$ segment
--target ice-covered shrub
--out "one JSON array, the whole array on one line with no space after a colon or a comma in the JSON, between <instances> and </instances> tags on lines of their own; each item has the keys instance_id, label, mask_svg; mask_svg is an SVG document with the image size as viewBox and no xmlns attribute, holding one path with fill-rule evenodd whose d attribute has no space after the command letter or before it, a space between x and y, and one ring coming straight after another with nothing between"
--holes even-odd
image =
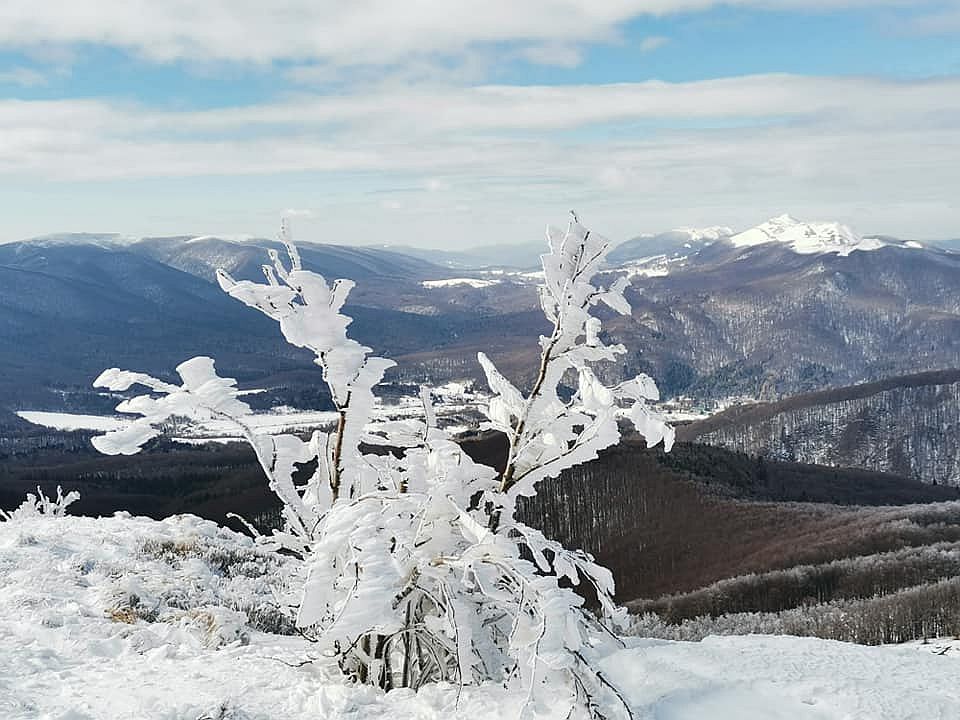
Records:
<instances>
[{"instance_id":1,"label":"ice-covered shrub","mask_svg":"<svg viewBox=\"0 0 960 720\"><path fill-rule=\"evenodd\" d=\"M650 444L672 445L673 431L646 403L659 397L653 380L643 375L609 387L592 370L595 363L615 361L626 349L605 343L600 319L591 311L600 303L621 314L629 314L623 278L606 289L593 284L610 244L573 220L565 231L549 230L540 305L554 329L540 340L540 358L533 387L524 392L500 373L491 359L481 353L479 359L492 392L485 427L506 434L510 452L503 471L474 462L436 423L430 389L422 389L423 419L371 423L375 387L393 364L346 335L350 319L341 310L354 283L343 279L330 284L321 276L303 269L296 248L282 232L290 266L271 250L272 265L264 266L266 282L236 281L223 271L218 279L225 292L276 320L289 343L313 351L337 410L336 427L304 439L293 434L270 435L254 428L251 409L239 399L235 380L218 377L211 358L196 357L179 365L180 385L141 374L111 368L95 384L119 392L140 384L152 392L124 401L117 410L142 416L126 428L94 439L96 447L106 453L132 453L157 434L170 417L229 420L254 449L270 485L283 504L284 528L257 540L264 545L296 554L301 559L289 601L298 626L357 680L386 688L411 687L442 680L463 684L496 681L525 687L529 699L524 711L535 714L543 697L555 702L565 694L573 711L609 715L627 708L593 662L599 645L617 641L608 624L621 613L613 602L613 577L584 552L568 549L515 519L516 499L537 493L537 482L590 459L620 440L619 420L629 420ZM586 583L599 608L591 612L573 588ZM305 484L294 481L298 468L317 467ZM384 446L386 453L364 452L372 445ZM574 387L573 394L560 392L561 384Z\"/></svg>"},{"instance_id":2,"label":"ice-covered shrub","mask_svg":"<svg viewBox=\"0 0 960 720\"><path fill-rule=\"evenodd\" d=\"M57 517L65 515L69 506L80 499L80 494L76 491L71 491L64 495L61 487L57 486L57 497L54 499L47 497L38 485L36 496L29 492L21 505L13 511L7 512L0 509L0 519L7 521L45 516Z\"/></svg>"}]
</instances>

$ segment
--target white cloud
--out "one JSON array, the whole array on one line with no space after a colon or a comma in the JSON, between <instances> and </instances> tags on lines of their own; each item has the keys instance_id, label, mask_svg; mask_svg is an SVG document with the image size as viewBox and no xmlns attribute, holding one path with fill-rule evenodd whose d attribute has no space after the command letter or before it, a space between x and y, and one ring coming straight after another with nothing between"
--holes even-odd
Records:
<instances>
[{"instance_id":1,"label":"white cloud","mask_svg":"<svg viewBox=\"0 0 960 720\"><path fill-rule=\"evenodd\" d=\"M574 68L581 64L583 57L582 53L576 46L568 44L546 44L542 45L535 45L524 49L520 56L534 64L567 68Z\"/></svg>"},{"instance_id":2,"label":"white cloud","mask_svg":"<svg viewBox=\"0 0 960 720\"><path fill-rule=\"evenodd\" d=\"M7 70L0 70L0 85L7 84L17 85L23 87L32 87L42 85L47 82L47 77L41 72L33 68L21 67L15 67Z\"/></svg>"},{"instance_id":3,"label":"white cloud","mask_svg":"<svg viewBox=\"0 0 960 720\"><path fill-rule=\"evenodd\" d=\"M372 240L385 227L410 236L392 241L420 242L458 232L464 243L519 238L520 217L540 223L573 207L594 217L613 235L697 223L744 226L785 210L816 217L836 217L869 232L899 233L920 238L957 232L956 189L960 181L960 78L910 81L772 75L681 83L654 82L589 86L541 87L382 88L349 95L307 96L275 103L200 112L169 112L105 101L0 101L0 183L13 188L40 182L48 193L57 187L96 188L96 181L119 181L128 188L142 177L184 183L191 176L219 185L236 177L261 178L252 184L271 193L258 212L271 219L285 202L309 208L328 225L347 231L352 216L355 236ZM286 173L297 173L297 197L281 200ZM420 219L396 228L388 215L398 210ZM303 173L308 173L317 190L302 198ZM266 233L271 227L236 226L223 230ZM59 228L77 229L58 208ZM176 214L174 220L195 228L205 225ZM506 224L503 233L493 233L492 220ZM403 199L381 193L403 187ZM143 228L143 232L178 232L171 228ZM195 201L186 195L178 201L185 206ZM643 120L642 135L630 129Z\"/></svg>"},{"instance_id":4,"label":"white cloud","mask_svg":"<svg viewBox=\"0 0 960 720\"><path fill-rule=\"evenodd\" d=\"M457 54L473 46L512 42L529 48L534 55L551 47L571 47L580 43L614 39L623 24L636 17L703 10L723 4L768 9L825 10L854 7L957 7L957 0L703 0L482 0L420 0L414 4L391 0L284 0L280 2L238 2L231 0L91 0L70 4L24 0L5 0L0 6L0 47L17 48L82 44L106 45L126 49L156 61L191 59L266 62L278 60L319 61L339 66L385 64L432 54ZM553 55L571 61L573 54Z\"/></svg>"},{"instance_id":5,"label":"white cloud","mask_svg":"<svg viewBox=\"0 0 960 720\"><path fill-rule=\"evenodd\" d=\"M315 213L311 209L293 208L288 208L282 211L281 216L287 218L313 218Z\"/></svg>"},{"instance_id":6,"label":"white cloud","mask_svg":"<svg viewBox=\"0 0 960 720\"><path fill-rule=\"evenodd\" d=\"M124 132L217 134L239 129L277 133L278 128L308 132L337 132L366 139L461 133L562 130L621 121L695 119L707 123L784 118L840 124L887 125L899 117L919 118L960 112L960 77L913 81L897 81L857 77L814 77L791 75L756 75L679 83L649 82L588 85L529 86L417 87L386 88L350 95L307 95L281 102L195 112L157 112L89 101L42 103L0 102L0 129L5 126L7 117L35 128L47 124L61 130L64 113L73 117L73 127L89 124Z\"/></svg>"},{"instance_id":7,"label":"white cloud","mask_svg":"<svg viewBox=\"0 0 960 720\"><path fill-rule=\"evenodd\" d=\"M647 36L640 41L639 46L641 52L647 53L652 52L664 46L669 43L670 39L663 36Z\"/></svg>"},{"instance_id":8,"label":"white cloud","mask_svg":"<svg viewBox=\"0 0 960 720\"><path fill-rule=\"evenodd\" d=\"M908 148L922 142L924 137L955 136L960 116L960 78L920 81L886 81L864 78L819 78L775 74L674 84L657 82L587 86L487 86L436 90L380 91L357 95L307 96L293 101L199 112L166 112L98 101L0 101L0 174L52 178L159 177L297 171L384 171L414 173L427 178L425 189L442 189L452 172L518 175L540 162L554 161L560 148L577 147L599 158L621 144L644 147L656 153L678 136L668 130L681 118L701 144L721 147L732 137L780 133L784 139L842 135L863 140L905 134ZM641 143L620 132L618 143L589 135L591 126L646 120L663 129ZM586 132L583 142L553 136L557 130ZM566 176L569 159L559 167L541 166L537 172ZM629 171L622 161L608 163L623 175ZM878 148L881 156L900 152L897 148ZM746 123L748 131L735 130Z\"/></svg>"},{"instance_id":9,"label":"white cloud","mask_svg":"<svg viewBox=\"0 0 960 720\"><path fill-rule=\"evenodd\" d=\"M440 192L449 190L450 188L448 183L438 178L428 178L423 185L425 189L430 192Z\"/></svg>"}]
</instances>

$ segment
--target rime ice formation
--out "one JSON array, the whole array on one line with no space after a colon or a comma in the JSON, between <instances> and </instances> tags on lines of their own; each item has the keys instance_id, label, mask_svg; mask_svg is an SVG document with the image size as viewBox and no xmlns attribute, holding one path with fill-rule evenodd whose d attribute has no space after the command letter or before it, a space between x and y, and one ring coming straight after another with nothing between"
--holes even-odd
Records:
<instances>
[{"instance_id":1,"label":"rime ice formation","mask_svg":"<svg viewBox=\"0 0 960 720\"><path fill-rule=\"evenodd\" d=\"M504 470L476 463L438 426L432 390L421 388L422 419L374 422L374 388L394 364L346 334L352 319L341 312L354 282L328 280L302 268L300 253L283 230L289 265L272 249L271 264L263 267L266 283L238 281L222 270L217 275L223 291L276 321L289 344L312 350L337 412L336 426L304 438L294 433L270 434L258 428L233 379L218 377L212 359L198 356L176 367L183 383L171 384L144 374L112 368L102 373L95 384L117 393L139 384L152 392L123 401L117 411L141 416L129 425L94 439L97 449L112 454L136 453L171 417L230 422L253 448L269 484L282 503L283 527L257 539L263 546L287 551L298 558L284 598L297 627L350 678L385 689L416 688L436 681L472 685L493 681L524 692L528 708L549 700L581 712L602 703L608 716L630 716L620 692L602 677L596 664L605 647L619 642L608 627L624 615L614 602L613 576L584 551L568 549L514 517L517 498L537 494L536 483L589 460L620 440L619 420L625 417L650 444L671 448L675 432L651 404L660 398L655 382L644 374L608 387L593 368L627 353L623 345L606 343L596 305L626 316L632 311L623 294L630 280L620 277L607 287L594 284L610 248L608 240L586 229L574 218L565 231L548 230L539 303L553 330L540 338L540 361L535 382L528 392L520 391L483 352L477 355L492 393L483 427L504 433L510 444ZM571 588L590 585L600 607L599 616L584 608L584 598ZM572 376L575 387L572 398L561 388ZM310 478L296 477L301 468L313 465ZM372 454L370 445L383 445L388 451Z\"/></svg>"}]
</instances>

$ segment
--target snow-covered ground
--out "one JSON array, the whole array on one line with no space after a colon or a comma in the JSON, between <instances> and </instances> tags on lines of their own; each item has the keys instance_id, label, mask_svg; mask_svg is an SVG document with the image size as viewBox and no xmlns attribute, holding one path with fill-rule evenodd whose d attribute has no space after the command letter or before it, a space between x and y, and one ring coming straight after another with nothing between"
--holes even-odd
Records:
<instances>
[{"instance_id":1,"label":"snow-covered ground","mask_svg":"<svg viewBox=\"0 0 960 720\"><path fill-rule=\"evenodd\" d=\"M948 656L960 660L960 638L937 638L923 641L915 641L908 644L923 652L929 653L941 656Z\"/></svg>"},{"instance_id":2,"label":"snow-covered ground","mask_svg":"<svg viewBox=\"0 0 960 720\"><path fill-rule=\"evenodd\" d=\"M129 426L135 416L105 416L39 411L21 411L16 413L23 419L34 424L66 431L80 430L113 431ZM328 426L335 422L337 415L333 412L309 411L275 412L256 414L250 418L251 426L268 433L275 434L287 431L307 430L318 427ZM231 422L210 420L195 428L190 428L189 433L179 438L175 430L173 439L186 442L220 442L240 438Z\"/></svg>"},{"instance_id":3,"label":"snow-covered ground","mask_svg":"<svg viewBox=\"0 0 960 720\"><path fill-rule=\"evenodd\" d=\"M440 425L452 433L465 432L475 427L459 423L464 417L480 419L480 408L489 403L489 394L475 388L472 381L453 381L431 388L431 393L437 401L436 408ZM307 411L284 407L276 407L269 411L254 415L250 423L258 429L274 434L291 431L307 431L317 428L330 427L337 418L333 412ZM128 426L134 416L108 416L25 410L17 413L21 418L37 425L66 431L79 430L110 431ZM670 423L702 419L733 404L755 401L743 398L731 398L728 403L718 403L715 408L705 409L691 398L670 399L654 405ZM177 433L172 437L175 441L192 444L242 440L225 422L208 422L185 433ZM419 397L411 396L400 396L397 401L386 403L378 400L374 410L374 422L422 417L423 407Z\"/></svg>"},{"instance_id":4,"label":"snow-covered ground","mask_svg":"<svg viewBox=\"0 0 960 720\"><path fill-rule=\"evenodd\" d=\"M67 431L84 430L113 431L127 426L130 421L119 417L40 411L19 411L17 415L28 422L45 427Z\"/></svg>"},{"instance_id":5,"label":"snow-covered ground","mask_svg":"<svg viewBox=\"0 0 960 720\"><path fill-rule=\"evenodd\" d=\"M432 280L421 281L421 285L425 288L430 289L462 286L466 286L474 288L484 288L499 284L499 280L489 280L473 278L450 278L452 279Z\"/></svg>"},{"instance_id":6,"label":"snow-covered ground","mask_svg":"<svg viewBox=\"0 0 960 720\"><path fill-rule=\"evenodd\" d=\"M468 387L463 383L449 383L434 390L434 395L444 400L437 408L440 425L452 434L470 431L476 426L455 422L454 418L479 415L479 407L490 400L487 394L469 390L460 392L456 389ZM19 411L18 415L29 422L49 428L68 431L87 430L108 432L126 427L132 422L133 417L92 415L39 411ZM253 415L251 426L272 434L294 431L309 431L316 428L329 428L336 421L336 415L331 412L274 409L269 412ZM229 443L244 440L227 422L209 421L198 427L174 433L170 439L185 444ZM380 422L408 418L421 418L424 409L418 398L404 396L398 403L378 404L375 409L375 421ZM707 418L709 413L688 410L670 403L657 406L668 422L686 422Z\"/></svg>"},{"instance_id":7,"label":"snow-covered ground","mask_svg":"<svg viewBox=\"0 0 960 720\"><path fill-rule=\"evenodd\" d=\"M315 657L311 644L299 637L261 631L282 626L272 605L271 582L289 561L259 551L248 539L191 516L179 516L161 522L121 514L112 518L37 517L0 523L0 718L66 720L129 719L358 720L365 718L507 720L518 716L524 699L495 686L459 689L448 685L387 693L346 685L328 663ZM629 647L602 660L604 674L621 689L638 719L665 720L954 720L960 716L959 653L917 652L934 645L870 648L814 639L754 636L707 639L699 643L629 639Z\"/></svg>"},{"instance_id":8,"label":"snow-covered ground","mask_svg":"<svg viewBox=\"0 0 960 720\"><path fill-rule=\"evenodd\" d=\"M686 257L671 258L665 255L659 255L633 261L624 265L618 269L628 278L642 277L664 277L670 274L670 265L685 261Z\"/></svg>"}]
</instances>

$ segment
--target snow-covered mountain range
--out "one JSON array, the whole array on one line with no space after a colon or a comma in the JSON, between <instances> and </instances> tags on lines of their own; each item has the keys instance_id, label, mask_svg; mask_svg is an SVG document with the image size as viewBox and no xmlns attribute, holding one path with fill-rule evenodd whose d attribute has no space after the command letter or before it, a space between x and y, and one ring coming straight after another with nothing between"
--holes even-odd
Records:
<instances>
[{"instance_id":1,"label":"snow-covered mountain range","mask_svg":"<svg viewBox=\"0 0 960 720\"><path fill-rule=\"evenodd\" d=\"M727 227L687 228L626 241L610 252L610 273L628 275L635 314L610 326L631 352L628 370L651 372L668 394L693 393L706 398L733 395L773 397L898 374L960 366L960 310L952 298L960 282L960 254L885 237L865 238L839 223L801 221L784 215L737 234ZM14 409L95 410L88 383L105 365L120 362L158 373L194 354L213 353L244 382L271 377L270 385L303 388L310 362L282 347L272 328L246 313L213 284L214 269L223 266L239 278L257 279L273 242L186 236L135 240L106 235L62 235L0 246L0 388ZM399 380L443 382L476 373L476 349L507 353L525 352L521 339L542 331L535 291L538 274L522 270L454 267L440 256L436 264L399 248L350 247L302 243L304 265L328 276L357 280L350 312L360 340L399 359Z\"/></svg>"},{"instance_id":2,"label":"snow-covered mountain range","mask_svg":"<svg viewBox=\"0 0 960 720\"><path fill-rule=\"evenodd\" d=\"M642 235L619 245L611 254L611 259L618 262L644 259L662 254L669 257L688 255L714 243L724 243L740 248L777 243L799 254L834 254L846 256L855 251L872 251L887 247L898 247L908 249L922 249L924 245L913 240L904 241L887 236L862 236L846 224L829 221L803 221L789 214L782 214L751 228L738 232L728 227L716 226L701 228L680 228L663 233Z\"/></svg>"}]
</instances>

